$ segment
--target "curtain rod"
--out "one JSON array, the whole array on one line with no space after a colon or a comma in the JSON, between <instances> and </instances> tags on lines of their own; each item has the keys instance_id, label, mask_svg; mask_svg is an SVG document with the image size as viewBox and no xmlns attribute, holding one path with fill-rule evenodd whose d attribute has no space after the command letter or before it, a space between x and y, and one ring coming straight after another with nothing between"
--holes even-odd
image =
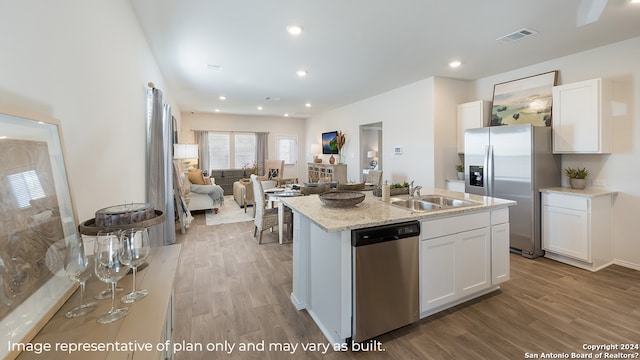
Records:
<instances>
[{"instance_id":1,"label":"curtain rod","mask_svg":"<svg viewBox=\"0 0 640 360\"><path fill-rule=\"evenodd\" d=\"M211 132L230 133L265 133L269 134L269 132L253 131L235 131L223 130L203 129L188 129L191 131L206 131Z\"/></svg>"}]
</instances>

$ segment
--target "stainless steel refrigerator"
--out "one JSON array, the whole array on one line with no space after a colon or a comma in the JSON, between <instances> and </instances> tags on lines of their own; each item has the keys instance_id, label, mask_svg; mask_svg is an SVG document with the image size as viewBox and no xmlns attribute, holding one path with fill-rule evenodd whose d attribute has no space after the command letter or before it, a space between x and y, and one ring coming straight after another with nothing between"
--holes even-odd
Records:
<instances>
[{"instance_id":1,"label":"stainless steel refrigerator","mask_svg":"<svg viewBox=\"0 0 640 360\"><path fill-rule=\"evenodd\" d=\"M561 179L560 156L552 154L551 127L542 127L523 124L470 129L465 131L465 192L475 194L517 201L517 205L510 207L510 246L512 251L520 253L526 257L534 258L544 254L541 245L541 197L538 189L560 185Z\"/></svg>"}]
</instances>

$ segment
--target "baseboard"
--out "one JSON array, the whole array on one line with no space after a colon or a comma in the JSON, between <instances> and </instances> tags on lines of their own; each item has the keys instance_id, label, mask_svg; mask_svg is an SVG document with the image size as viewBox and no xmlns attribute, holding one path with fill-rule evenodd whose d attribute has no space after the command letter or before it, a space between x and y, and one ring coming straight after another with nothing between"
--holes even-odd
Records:
<instances>
[{"instance_id":1,"label":"baseboard","mask_svg":"<svg viewBox=\"0 0 640 360\"><path fill-rule=\"evenodd\" d=\"M640 271L640 264L637 264L622 260L616 259L615 259L613 263L617 265Z\"/></svg>"}]
</instances>

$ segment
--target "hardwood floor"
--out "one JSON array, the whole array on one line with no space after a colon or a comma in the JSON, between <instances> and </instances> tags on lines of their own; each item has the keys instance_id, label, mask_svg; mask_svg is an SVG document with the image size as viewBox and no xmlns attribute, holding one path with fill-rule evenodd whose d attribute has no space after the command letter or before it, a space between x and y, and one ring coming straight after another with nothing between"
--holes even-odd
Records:
<instances>
[{"instance_id":1,"label":"hardwood floor","mask_svg":"<svg viewBox=\"0 0 640 360\"><path fill-rule=\"evenodd\" d=\"M511 280L504 284L501 290L454 308L421 320L417 323L379 337L381 344L377 349L374 343L366 343L373 351L364 352L342 351L303 351L302 344L327 344L327 341L306 311L296 311L289 298L291 290L292 244L277 244L277 232L264 232L262 246L253 238L253 222L208 226L204 225L204 214L196 212L194 221L186 234L178 234L178 240L183 246L175 291L174 340L178 346L185 345L184 350L176 352L176 359L385 359L520 359L542 357L541 353L563 353L570 359L573 354L591 354L594 358L600 353L614 355L622 352L634 358L640 349L620 350L622 344L638 344L640 340L640 272L615 265L593 273L543 258L532 260L511 254ZM584 345L618 344L618 350L584 350ZM268 350L270 344L294 343L297 349ZM259 344L264 341L265 350L258 348L253 351L241 351L240 345ZM190 343L203 348L187 351ZM207 351L207 343L219 348Z\"/></svg>"}]
</instances>

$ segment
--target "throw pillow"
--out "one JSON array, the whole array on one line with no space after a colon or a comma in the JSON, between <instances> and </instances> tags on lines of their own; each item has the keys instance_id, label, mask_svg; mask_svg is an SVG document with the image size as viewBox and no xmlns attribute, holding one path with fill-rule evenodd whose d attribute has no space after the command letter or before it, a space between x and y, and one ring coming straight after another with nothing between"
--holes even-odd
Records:
<instances>
[{"instance_id":1,"label":"throw pillow","mask_svg":"<svg viewBox=\"0 0 640 360\"><path fill-rule=\"evenodd\" d=\"M270 180L276 178L278 178L279 170L280 169L269 169L268 174L268 179Z\"/></svg>"},{"instance_id":2,"label":"throw pillow","mask_svg":"<svg viewBox=\"0 0 640 360\"><path fill-rule=\"evenodd\" d=\"M188 176L189 181L193 184L202 185L206 185L205 180L203 175L203 171L200 169L189 169Z\"/></svg>"}]
</instances>

